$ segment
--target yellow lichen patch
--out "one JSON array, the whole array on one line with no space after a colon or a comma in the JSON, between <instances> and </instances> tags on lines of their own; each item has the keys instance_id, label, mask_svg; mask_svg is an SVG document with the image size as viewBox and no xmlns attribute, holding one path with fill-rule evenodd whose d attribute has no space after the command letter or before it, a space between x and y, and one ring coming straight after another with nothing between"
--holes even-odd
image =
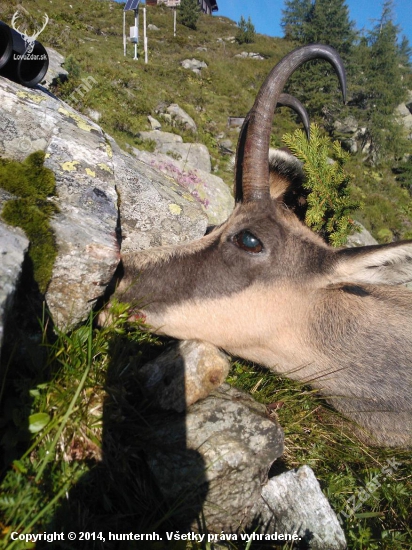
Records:
<instances>
[{"instance_id":1,"label":"yellow lichen patch","mask_svg":"<svg viewBox=\"0 0 412 550\"><path fill-rule=\"evenodd\" d=\"M39 104L47 99L46 98L40 95L35 94L23 91L19 91L16 95L21 98L24 99L28 99L38 104Z\"/></svg>"},{"instance_id":2,"label":"yellow lichen patch","mask_svg":"<svg viewBox=\"0 0 412 550\"><path fill-rule=\"evenodd\" d=\"M107 165L103 163L98 163L97 166L103 170L108 171L106 172L112 173L112 172L111 168Z\"/></svg>"},{"instance_id":3,"label":"yellow lichen patch","mask_svg":"<svg viewBox=\"0 0 412 550\"><path fill-rule=\"evenodd\" d=\"M113 152L111 146L107 141L106 143L106 152L109 158L112 158L113 156Z\"/></svg>"},{"instance_id":4,"label":"yellow lichen patch","mask_svg":"<svg viewBox=\"0 0 412 550\"><path fill-rule=\"evenodd\" d=\"M61 106L58 110L60 113L74 120L79 128L89 132L94 128L84 120L81 116L62 107Z\"/></svg>"},{"instance_id":5,"label":"yellow lichen patch","mask_svg":"<svg viewBox=\"0 0 412 550\"><path fill-rule=\"evenodd\" d=\"M193 201L195 200L191 194L187 193L183 193L182 197L186 200L191 202L195 202Z\"/></svg>"},{"instance_id":6,"label":"yellow lichen patch","mask_svg":"<svg viewBox=\"0 0 412 550\"><path fill-rule=\"evenodd\" d=\"M92 176L90 177L94 177L96 176L96 172L88 168L85 169L87 175Z\"/></svg>"},{"instance_id":7,"label":"yellow lichen patch","mask_svg":"<svg viewBox=\"0 0 412 550\"><path fill-rule=\"evenodd\" d=\"M45 153L45 159L50 158L51 154L49 153Z\"/></svg>"},{"instance_id":8,"label":"yellow lichen patch","mask_svg":"<svg viewBox=\"0 0 412 550\"><path fill-rule=\"evenodd\" d=\"M182 210L182 208L178 205L173 203L169 205L169 209L172 214L176 215L180 215Z\"/></svg>"},{"instance_id":9,"label":"yellow lichen patch","mask_svg":"<svg viewBox=\"0 0 412 550\"><path fill-rule=\"evenodd\" d=\"M76 171L77 168L75 167L80 164L79 161L68 161L63 163L62 162L61 166L64 171Z\"/></svg>"}]
</instances>

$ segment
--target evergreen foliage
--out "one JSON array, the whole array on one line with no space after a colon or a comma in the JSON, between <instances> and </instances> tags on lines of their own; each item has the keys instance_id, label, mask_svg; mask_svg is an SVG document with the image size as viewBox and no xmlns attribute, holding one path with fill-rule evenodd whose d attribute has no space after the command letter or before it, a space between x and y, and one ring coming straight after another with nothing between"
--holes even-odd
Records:
<instances>
[{"instance_id":1,"label":"evergreen foliage","mask_svg":"<svg viewBox=\"0 0 412 550\"><path fill-rule=\"evenodd\" d=\"M243 16L241 16L238 26L239 28L236 35L236 39L239 44L249 43L253 43L255 40L255 28L251 20L251 18L249 15L247 22Z\"/></svg>"},{"instance_id":2,"label":"evergreen foliage","mask_svg":"<svg viewBox=\"0 0 412 550\"><path fill-rule=\"evenodd\" d=\"M178 8L178 19L180 23L189 28L196 31L199 17L200 17L200 8L197 0L182 0Z\"/></svg>"},{"instance_id":3,"label":"evergreen foliage","mask_svg":"<svg viewBox=\"0 0 412 550\"><path fill-rule=\"evenodd\" d=\"M34 278L38 284L41 292L45 292L50 279L55 258L57 253L53 234L49 222L53 214L57 212L57 207L47 199L55 193L55 180L53 171L43 166L45 155L43 151L37 151L28 156L22 163L5 159L0 159L0 187L18 197L6 202L1 213L2 218L10 225L22 228L30 241L29 254L33 264Z\"/></svg>"},{"instance_id":4,"label":"evergreen foliage","mask_svg":"<svg viewBox=\"0 0 412 550\"><path fill-rule=\"evenodd\" d=\"M292 134L288 134L283 137L283 141L296 157L304 163L304 170L307 177L304 187L310 191L307 198L308 208L305 221L307 225L320 234L333 246L341 246L345 244L348 236L352 233L355 227L352 213L360 206L352 199L349 188L350 176L344 171L344 165L349 158L349 154L343 151L338 141L331 142L321 131L316 124L311 124L311 138L309 142L303 131L299 129Z\"/></svg>"},{"instance_id":5,"label":"evergreen foliage","mask_svg":"<svg viewBox=\"0 0 412 550\"><path fill-rule=\"evenodd\" d=\"M365 139L370 142L373 159L375 163L386 157L398 157L402 155L406 144L402 137L402 131L394 115L395 109L406 97L407 81L405 74L409 70L401 65L408 51L407 40L402 42L402 51L397 43L399 28L393 23L393 0L389 0L384 3L381 18L367 35L361 41L355 52L355 60L359 77L354 90L353 103L362 108L358 115L364 120L367 130Z\"/></svg>"},{"instance_id":6,"label":"evergreen foliage","mask_svg":"<svg viewBox=\"0 0 412 550\"><path fill-rule=\"evenodd\" d=\"M317 43L321 43L329 45L333 47L344 57L350 54L351 48L356 36L353 23L349 18L349 10L344 0L317 0L313 2L310 0L286 0L281 25L284 30L285 38L297 41L300 44Z\"/></svg>"},{"instance_id":7,"label":"evergreen foliage","mask_svg":"<svg viewBox=\"0 0 412 550\"><path fill-rule=\"evenodd\" d=\"M283 29L285 39L295 41L301 44L305 43L306 24L308 23L310 14L312 7L312 0L285 0L285 9L282 10L283 16L281 22L281 26Z\"/></svg>"}]
</instances>

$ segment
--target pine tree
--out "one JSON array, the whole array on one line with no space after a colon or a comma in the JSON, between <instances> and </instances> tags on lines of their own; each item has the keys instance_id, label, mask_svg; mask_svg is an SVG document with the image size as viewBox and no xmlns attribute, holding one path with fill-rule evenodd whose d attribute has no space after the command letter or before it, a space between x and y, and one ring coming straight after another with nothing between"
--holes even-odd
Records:
<instances>
[{"instance_id":1,"label":"pine tree","mask_svg":"<svg viewBox=\"0 0 412 550\"><path fill-rule=\"evenodd\" d=\"M287 3L288 11L283 20L283 25L289 24L288 31L290 36L294 37L302 44L318 42L332 46L340 53L344 60L346 69L350 71L350 57L352 45L356 37L353 22L350 21L348 8L344 0L316 0L312 2L305 0L290 0ZM334 71L330 65L322 60L318 60L307 63L296 72L290 80L289 90L303 102L310 113L311 117L316 116L322 117L328 125L330 120L330 131L332 127L332 122L341 111L342 105L338 82Z\"/></svg>"},{"instance_id":2,"label":"pine tree","mask_svg":"<svg viewBox=\"0 0 412 550\"><path fill-rule=\"evenodd\" d=\"M282 12L281 26L283 29L285 39L295 41L301 44L304 44L306 40L305 35L305 26L309 19L312 7L312 0L285 0L285 8Z\"/></svg>"},{"instance_id":3,"label":"pine tree","mask_svg":"<svg viewBox=\"0 0 412 550\"><path fill-rule=\"evenodd\" d=\"M307 22L304 26L304 38L306 43L320 43L329 45L335 48L345 60L350 54L352 46L356 36L354 29L354 24L349 18L349 9L344 0L316 0L313 5L308 16Z\"/></svg>"},{"instance_id":4,"label":"pine tree","mask_svg":"<svg viewBox=\"0 0 412 550\"><path fill-rule=\"evenodd\" d=\"M351 214L360 206L351 197L349 186L350 176L344 171L344 164L349 160L349 154L343 151L338 141L331 143L330 139L323 135L316 124L311 124L311 138L309 142L303 131L299 129L292 134L288 134L283 137L283 141L296 157L302 161L307 180L303 185L310 192L307 198L308 206L306 214L305 223L315 231L319 233L333 246L341 246L345 244L348 236L355 230L355 224ZM331 156L334 162L330 162Z\"/></svg>"},{"instance_id":5,"label":"pine tree","mask_svg":"<svg viewBox=\"0 0 412 550\"><path fill-rule=\"evenodd\" d=\"M250 43L254 42L255 38L255 28L253 24L250 16L249 15L247 22L243 16L241 16L238 26L239 28L236 37L237 42L240 44L246 43Z\"/></svg>"},{"instance_id":6,"label":"pine tree","mask_svg":"<svg viewBox=\"0 0 412 550\"><path fill-rule=\"evenodd\" d=\"M179 22L185 26L194 30L198 29L197 28L197 23L200 16L200 8L197 0L181 0L178 10Z\"/></svg>"},{"instance_id":7,"label":"pine tree","mask_svg":"<svg viewBox=\"0 0 412 550\"><path fill-rule=\"evenodd\" d=\"M401 56L398 41L399 28L393 23L393 0L387 0L383 6L381 18L361 42L356 52L357 61L359 68L360 79L355 90L354 101L364 110L360 112L365 121L367 129L366 139L370 143L374 162L378 161L384 157L390 155L398 157L403 153L405 143L402 138L402 131L394 116L395 109L406 97L407 82L406 73L410 73L410 67L401 66L405 58Z\"/></svg>"}]
</instances>

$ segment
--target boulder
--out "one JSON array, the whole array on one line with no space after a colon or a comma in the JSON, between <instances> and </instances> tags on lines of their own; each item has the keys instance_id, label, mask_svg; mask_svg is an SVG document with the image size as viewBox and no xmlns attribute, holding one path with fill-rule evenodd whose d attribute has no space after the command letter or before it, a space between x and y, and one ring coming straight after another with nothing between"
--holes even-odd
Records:
<instances>
[{"instance_id":1,"label":"boulder","mask_svg":"<svg viewBox=\"0 0 412 550\"><path fill-rule=\"evenodd\" d=\"M253 511L259 518L261 525L261 531L268 533L274 532L291 534L296 533L303 542L304 547L313 550L343 550L347 547L345 537L336 515L322 492L319 484L311 468L305 465L298 469L281 474L272 478L262 487L261 496Z\"/></svg>"},{"instance_id":2,"label":"boulder","mask_svg":"<svg viewBox=\"0 0 412 550\"><path fill-rule=\"evenodd\" d=\"M229 372L230 364L226 355L214 346L206 342L196 341L179 341L155 359L146 364L138 373L143 387L151 396L152 403L156 403L161 409L168 409L183 413L189 406L206 397L223 383Z\"/></svg>"},{"instance_id":3,"label":"boulder","mask_svg":"<svg viewBox=\"0 0 412 550\"><path fill-rule=\"evenodd\" d=\"M0 77L0 99L2 106L0 144L0 155L22 161L31 151L42 150L46 152L45 166L53 170L56 180L57 203L59 211L50 222L55 233L58 254L46 295L47 304L55 324L61 328L70 327L85 319L98 298L103 294L119 261L118 207L119 193L122 206L121 226L124 249L140 250L157 245L186 242L203 235L207 224L207 219L200 206L186 190L154 168L121 151L114 141L96 124L66 104L46 93L41 88L29 90Z\"/></svg>"},{"instance_id":4,"label":"boulder","mask_svg":"<svg viewBox=\"0 0 412 550\"><path fill-rule=\"evenodd\" d=\"M151 116L149 114L148 119L152 130L160 130L161 128L161 123Z\"/></svg>"},{"instance_id":5,"label":"boulder","mask_svg":"<svg viewBox=\"0 0 412 550\"><path fill-rule=\"evenodd\" d=\"M207 218L209 225L218 225L224 222L228 218L232 211L234 206L234 200L231 191L224 181L218 177L200 169L191 167L187 161L179 161L160 153L151 153L134 149L133 150L134 155L141 161L163 173L169 178L173 178L176 183L185 188L201 207ZM189 156L187 160L193 158ZM191 145L189 144L179 144L182 145Z\"/></svg>"},{"instance_id":6,"label":"boulder","mask_svg":"<svg viewBox=\"0 0 412 550\"><path fill-rule=\"evenodd\" d=\"M194 121L179 105L175 104L171 104L166 108L166 112L171 115L173 122L183 127L184 129L189 130L195 133L197 132L197 127Z\"/></svg>"},{"instance_id":7,"label":"boulder","mask_svg":"<svg viewBox=\"0 0 412 550\"><path fill-rule=\"evenodd\" d=\"M5 319L12 306L13 298L21 271L25 255L28 249L29 243L22 230L18 228L11 227L0 221L0 254L1 258L0 267L0 353L2 345L4 332ZM0 202L0 210L1 208L1 200Z\"/></svg>"},{"instance_id":8,"label":"boulder","mask_svg":"<svg viewBox=\"0 0 412 550\"><path fill-rule=\"evenodd\" d=\"M261 499L261 485L267 482L267 474L272 463L283 453L283 432L278 423L268 419L264 406L255 402L250 396L225 384L220 388L190 407L185 414L170 413L158 422L151 425L152 440L146 451L146 460L159 488L168 503L173 504L184 501L186 506L196 508L202 500L205 526L210 532L219 533L223 530L227 532L235 532L253 519L252 507ZM186 521L186 514L182 512L181 522ZM198 530L198 525L192 525L192 529Z\"/></svg>"},{"instance_id":9,"label":"boulder","mask_svg":"<svg viewBox=\"0 0 412 550\"><path fill-rule=\"evenodd\" d=\"M181 66L185 69L191 70L197 74L201 74L200 73L203 68L207 68L208 66L205 62L197 60L193 58L191 59L186 59L180 62Z\"/></svg>"},{"instance_id":10,"label":"boulder","mask_svg":"<svg viewBox=\"0 0 412 550\"><path fill-rule=\"evenodd\" d=\"M173 159L182 161L184 165L188 165L193 168L197 168L205 172L211 172L211 163L209 151L205 145L198 143L183 143L181 136L167 132L156 131L145 131L139 132L139 137L144 140L156 141L155 153L161 153L167 155Z\"/></svg>"},{"instance_id":11,"label":"boulder","mask_svg":"<svg viewBox=\"0 0 412 550\"><path fill-rule=\"evenodd\" d=\"M348 247L357 247L362 246L377 245L378 243L376 240L364 226L358 222L355 222L355 225L359 230L348 237L346 245Z\"/></svg>"}]
</instances>

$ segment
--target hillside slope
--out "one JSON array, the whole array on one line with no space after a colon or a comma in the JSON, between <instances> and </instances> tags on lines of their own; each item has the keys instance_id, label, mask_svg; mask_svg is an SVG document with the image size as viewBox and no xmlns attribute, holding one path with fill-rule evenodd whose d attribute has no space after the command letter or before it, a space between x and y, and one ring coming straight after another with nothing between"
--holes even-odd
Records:
<instances>
[{"instance_id":1,"label":"hillside slope","mask_svg":"<svg viewBox=\"0 0 412 550\"><path fill-rule=\"evenodd\" d=\"M124 147L129 145L147 148L138 137L137 132L150 129L147 115L156 116L157 107L162 104L178 103L195 121L198 127L198 135L162 123L162 130L176 132L182 135L185 141L199 141L205 144L211 153L213 170L231 186L232 172L228 154L223 154L219 147L220 140L230 140L232 151L236 146L238 130L227 128L228 116L244 116L252 105L259 87L274 64L295 46L289 41L257 34L255 43L240 45L232 39L236 33L236 23L224 17L201 15L196 32L177 24L177 36L173 37L173 15L171 10L163 6L147 6L149 62L145 65L142 47L143 17L141 12L139 29L141 40L139 47L139 60L133 60L133 46L128 42L126 58L123 53L123 5L112 1L93 0L86 3L79 0L64 0L54 3L44 0L26 0L24 7L19 8L24 15L20 20L31 21L32 28L38 28L38 23L45 12L49 15L49 23L40 38L43 44L54 48L65 56L70 78L53 91L77 110L86 114L94 113L100 125ZM355 198L363 203L363 208L358 217L381 242L412 237L412 203L408 189L409 182L397 183L390 166L370 169L363 164L362 154L353 157L350 168L355 175ZM275 118L273 145L280 145L282 134L297 127L296 117L285 108L281 115ZM182 60L195 58L207 64L198 74L181 66ZM1 19L9 23L16 7L0 0ZM259 53L263 59L235 57L245 51ZM133 12L127 12L126 28L134 24ZM76 92L87 78L88 92L80 94ZM341 101L336 80L336 105Z\"/></svg>"}]
</instances>

